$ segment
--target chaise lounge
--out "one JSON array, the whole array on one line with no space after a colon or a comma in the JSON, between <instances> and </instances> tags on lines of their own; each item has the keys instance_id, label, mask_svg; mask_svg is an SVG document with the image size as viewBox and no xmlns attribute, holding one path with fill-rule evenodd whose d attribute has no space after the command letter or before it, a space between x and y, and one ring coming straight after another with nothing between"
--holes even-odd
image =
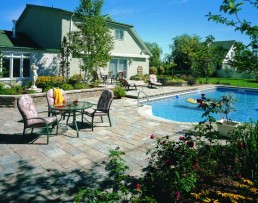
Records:
<instances>
[{"instance_id":1,"label":"chaise lounge","mask_svg":"<svg viewBox=\"0 0 258 203\"><path fill-rule=\"evenodd\" d=\"M148 87L157 86L162 86L162 83L157 82L157 78L156 75L152 74L150 74L149 79L150 79L148 85Z\"/></svg>"}]
</instances>

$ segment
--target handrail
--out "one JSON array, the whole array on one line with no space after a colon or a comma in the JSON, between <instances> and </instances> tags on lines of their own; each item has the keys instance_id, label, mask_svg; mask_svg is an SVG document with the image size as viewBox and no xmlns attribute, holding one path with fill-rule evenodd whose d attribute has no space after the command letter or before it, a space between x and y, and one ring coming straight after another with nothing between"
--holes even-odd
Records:
<instances>
[{"instance_id":1,"label":"handrail","mask_svg":"<svg viewBox=\"0 0 258 203\"><path fill-rule=\"evenodd\" d=\"M146 96L147 100L148 101L149 101L149 97L145 92L141 90L141 91L138 92L138 108L140 105L140 100L139 102L140 96L139 98L140 93L142 93ZM143 96L143 98L144 98L144 97Z\"/></svg>"}]
</instances>

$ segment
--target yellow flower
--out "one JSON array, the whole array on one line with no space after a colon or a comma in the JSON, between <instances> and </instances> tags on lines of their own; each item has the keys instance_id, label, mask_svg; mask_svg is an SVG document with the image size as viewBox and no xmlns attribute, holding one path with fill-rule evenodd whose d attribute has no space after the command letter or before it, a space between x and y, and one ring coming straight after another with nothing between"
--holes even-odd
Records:
<instances>
[{"instance_id":1,"label":"yellow flower","mask_svg":"<svg viewBox=\"0 0 258 203\"><path fill-rule=\"evenodd\" d=\"M204 202L211 203L219 203L219 201L218 200L214 200L207 197L206 198L204 201Z\"/></svg>"},{"instance_id":2,"label":"yellow flower","mask_svg":"<svg viewBox=\"0 0 258 203\"><path fill-rule=\"evenodd\" d=\"M205 200L203 201L208 203L211 202L211 198L210 200L207 196Z\"/></svg>"},{"instance_id":3,"label":"yellow flower","mask_svg":"<svg viewBox=\"0 0 258 203\"><path fill-rule=\"evenodd\" d=\"M223 197L228 197L229 196L228 193L223 192L219 191L217 191L217 194L222 196Z\"/></svg>"},{"instance_id":4,"label":"yellow flower","mask_svg":"<svg viewBox=\"0 0 258 203\"><path fill-rule=\"evenodd\" d=\"M245 183L250 184L248 185L253 185L255 184L251 181L247 179L241 178L241 180Z\"/></svg>"},{"instance_id":5,"label":"yellow flower","mask_svg":"<svg viewBox=\"0 0 258 203\"><path fill-rule=\"evenodd\" d=\"M258 193L258 189L253 187L249 189L251 190L250 191L255 194L257 194Z\"/></svg>"},{"instance_id":6,"label":"yellow flower","mask_svg":"<svg viewBox=\"0 0 258 203\"><path fill-rule=\"evenodd\" d=\"M191 193L191 195L192 195L197 199L201 198L200 197L200 193Z\"/></svg>"}]
</instances>

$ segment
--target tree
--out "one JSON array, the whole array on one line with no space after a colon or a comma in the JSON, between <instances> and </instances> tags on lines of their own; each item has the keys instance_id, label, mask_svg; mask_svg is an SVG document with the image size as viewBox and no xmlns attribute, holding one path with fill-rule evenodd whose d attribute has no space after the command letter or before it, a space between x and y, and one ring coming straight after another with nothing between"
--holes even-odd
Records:
<instances>
[{"instance_id":1,"label":"tree","mask_svg":"<svg viewBox=\"0 0 258 203\"><path fill-rule=\"evenodd\" d=\"M215 71L217 66L221 64L224 58L225 51L226 50L221 47L215 46L214 43L215 38L211 35L206 37L205 41L200 43L196 51L191 53L190 57L192 64L191 70L194 76L196 77L201 76L205 76L207 82L209 76L211 76Z\"/></svg>"},{"instance_id":2,"label":"tree","mask_svg":"<svg viewBox=\"0 0 258 203\"><path fill-rule=\"evenodd\" d=\"M191 71L191 74L196 78L201 76L205 76L207 81L209 76L213 74L216 69L217 65L222 63L222 60L225 52L221 48L214 45L214 37L210 35L210 36L206 37L206 41L202 42L200 37L196 35L192 37L186 34L174 38L174 43L170 46L172 49L172 58L174 59L174 63L176 63L178 68L185 71Z\"/></svg>"},{"instance_id":3,"label":"tree","mask_svg":"<svg viewBox=\"0 0 258 203\"><path fill-rule=\"evenodd\" d=\"M191 36L187 34L183 34L183 35L172 38L173 42L170 46L169 44L171 51L171 57L169 58L172 58L174 63L177 64L176 68L181 70L182 71L189 71L191 67L191 57L190 59L191 54L197 50L199 46L201 38L197 35Z\"/></svg>"},{"instance_id":4,"label":"tree","mask_svg":"<svg viewBox=\"0 0 258 203\"><path fill-rule=\"evenodd\" d=\"M88 82L92 77L93 72L98 70L98 68L106 66L107 63L110 59L110 52L113 48L113 38L109 29L106 21L103 16L100 15L102 6L105 0L80 0L80 6L76 9L75 14L78 17L79 21L74 23L79 30L69 33L69 36L71 40L70 43L72 46L72 51L75 56L81 58L82 62L81 68L85 74L85 80Z\"/></svg>"},{"instance_id":5,"label":"tree","mask_svg":"<svg viewBox=\"0 0 258 203\"><path fill-rule=\"evenodd\" d=\"M60 53L60 64L61 66L59 72L62 76L67 78L67 80L69 75L70 69L69 64L70 66L69 57L71 53L71 50L72 48L69 42L69 38L68 40L66 36L64 36L61 44Z\"/></svg>"},{"instance_id":6,"label":"tree","mask_svg":"<svg viewBox=\"0 0 258 203\"><path fill-rule=\"evenodd\" d=\"M258 25L253 25L245 19L241 19L239 14L242 9L244 3L236 0L224 0L220 7L220 11L224 13L224 15L214 15L209 12L208 16L208 20L212 20L217 23L221 23L227 25L225 26L230 26L234 27L236 31L239 31L244 34L250 37L251 42L245 46L239 42L236 46L235 55L232 59L228 60L228 63L239 70L237 71L243 72L247 71L252 72L257 76L258 72L258 59L254 51L250 51L250 47L254 49L258 44ZM245 0L245 2L252 6L256 9L258 9L258 1L252 0Z\"/></svg>"},{"instance_id":7,"label":"tree","mask_svg":"<svg viewBox=\"0 0 258 203\"><path fill-rule=\"evenodd\" d=\"M154 66L155 67L159 67L161 64L161 58L162 50L158 45L156 42L152 43L148 42L145 42L145 44L152 54L152 56L150 58L150 67Z\"/></svg>"},{"instance_id":8,"label":"tree","mask_svg":"<svg viewBox=\"0 0 258 203\"><path fill-rule=\"evenodd\" d=\"M216 23L220 23L225 24L225 25L234 27L236 31L240 31L241 33L245 34L250 37L251 41L250 45L248 46L253 46L257 44L258 44L258 26L256 25L252 25L251 22L246 21L248 20L242 19L240 18L239 13L242 9L241 7L243 6L244 2L242 2L235 0L224 0L221 6L220 7L220 11L224 13L225 16L221 15L213 15L210 11L208 15L207 14L208 20L212 20L216 22ZM258 1L252 0L243 0L248 3L256 9L258 9Z\"/></svg>"},{"instance_id":9,"label":"tree","mask_svg":"<svg viewBox=\"0 0 258 203\"><path fill-rule=\"evenodd\" d=\"M237 70L240 72L245 72L252 73L256 76L258 76L258 59L254 52L253 52L244 45L243 43L239 42L235 44L235 54L233 58L228 60L228 64L233 67L237 67Z\"/></svg>"}]
</instances>

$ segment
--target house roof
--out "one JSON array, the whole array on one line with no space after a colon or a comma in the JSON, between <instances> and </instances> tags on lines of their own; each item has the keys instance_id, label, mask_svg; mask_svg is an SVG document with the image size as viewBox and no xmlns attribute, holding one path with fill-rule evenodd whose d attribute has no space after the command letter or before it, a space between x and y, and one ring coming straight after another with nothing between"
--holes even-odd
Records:
<instances>
[{"instance_id":1,"label":"house roof","mask_svg":"<svg viewBox=\"0 0 258 203\"><path fill-rule=\"evenodd\" d=\"M229 40L227 41L215 41L214 44L216 46L220 46L224 48L225 50L229 51L234 44L235 42L235 40Z\"/></svg>"},{"instance_id":2,"label":"house roof","mask_svg":"<svg viewBox=\"0 0 258 203\"><path fill-rule=\"evenodd\" d=\"M15 37L13 37L13 33L12 31L0 30L0 47L11 48L23 48L38 49L40 48L39 45L38 45L24 33L18 32L15 33Z\"/></svg>"},{"instance_id":3,"label":"house roof","mask_svg":"<svg viewBox=\"0 0 258 203\"><path fill-rule=\"evenodd\" d=\"M116 25L129 28L133 34L142 46L144 50L145 53L151 56L152 54L143 41L139 36L134 29L132 25L122 23L114 21L111 15L107 14L102 16L104 17L104 18L107 22L108 23L112 25ZM74 12L69 11L58 8L42 6L30 4L26 4L26 8L25 9L22 13L17 22L17 24L19 23L26 14L29 9L35 7L46 9L51 9L52 11L59 12L72 16L74 15Z\"/></svg>"}]
</instances>

